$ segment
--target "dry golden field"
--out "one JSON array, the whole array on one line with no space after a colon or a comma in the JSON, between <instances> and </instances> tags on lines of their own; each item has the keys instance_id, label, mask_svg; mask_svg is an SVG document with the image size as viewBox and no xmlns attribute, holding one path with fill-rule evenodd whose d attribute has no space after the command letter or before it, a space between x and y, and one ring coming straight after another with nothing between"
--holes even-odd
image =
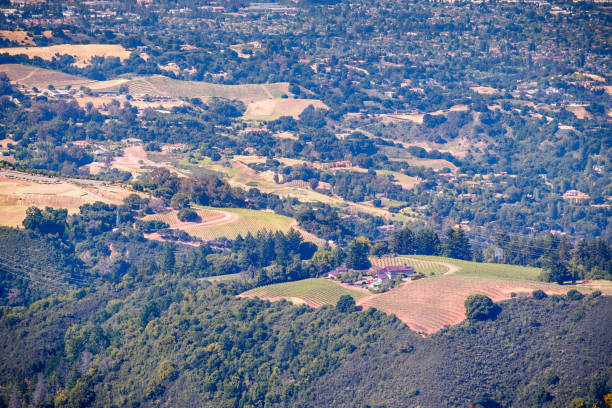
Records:
<instances>
[{"instance_id":1,"label":"dry golden field","mask_svg":"<svg viewBox=\"0 0 612 408\"><path fill-rule=\"evenodd\" d=\"M122 45L116 44L62 44L43 47L31 46L20 47L0 48L0 54L5 53L12 55L27 55L29 58L38 57L45 60L51 60L58 55L69 55L73 56L75 60L74 64L79 67L83 67L88 65L92 57L117 57L123 60L130 58L131 52L125 49Z\"/></svg>"},{"instance_id":2,"label":"dry golden field","mask_svg":"<svg viewBox=\"0 0 612 408\"><path fill-rule=\"evenodd\" d=\"M62 208L68 209L70 213L77 212L80 205L101 201L117 204L127 197L131 192L119 186L106 186L101 183L79 185L77 180L73 181L62 180L41 176L31 176L26 174L4 170L0 174L0 225L19 227L25 216L26 210L30 206Z\"/></svg>"}]
</instances>

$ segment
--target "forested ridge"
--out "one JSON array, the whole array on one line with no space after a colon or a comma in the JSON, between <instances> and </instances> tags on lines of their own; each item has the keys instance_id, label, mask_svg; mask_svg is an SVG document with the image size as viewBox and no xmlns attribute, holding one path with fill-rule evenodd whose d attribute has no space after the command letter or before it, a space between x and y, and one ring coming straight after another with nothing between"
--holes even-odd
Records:
<instances>
[{"instance_id":1,"label":"forested ridge","mask_svg":"<svg viewBox=\"0 0 612 408\"><path fill-rule=\"evenodd\" d=\"M581 400L599 404L608 389L610 299L599 292L584 297L578 293L507 301L498 312L482 321L477 317L423 339L395 317L371 309L360 311L351 306L326 306L318 308L234 297L246 288L322 275L335 266L366 261L371 246L365 238L356 239L345 248L319 248L305 241L297 232L249 234L231 241L228 250L154 242L144 239L134 216L146 208L146 202L134 196L121 209L123 226L113 227L118 208L99 203L82 207L80 213L69 217L61 210L30 208L25 230L3 229L1 243L4 254L18 255L25 242L49 250L30 253L28 264L40 266L28 272L2 264L4 285L13 289L3 295L0 320L3 388L11 391L3 394L3 405L20 401L37 406L61 406L188 405L194 402L201 406L354 406L356 400L361 406L434 405L463 405L490 400L503 406L558 406ZM432 231L415 234L415 242L445 250L461 249L468 242L459 230L437 244ZM396 234L390 244L398 252L410 252L410 230ZM205 278L240 271L240 279L211 283ZM583 254L586 245L579 245L577 254ZM584 265L598 261L588 256ZM67 264L55 259L72 259Z\"/></svg>"},{"instance_id":2,"label":"forested ridge","mask_svg":"<svg viewBox=\"0 0 612 408\"><path fill-rule=\"evenodd\" d=\"M469 322L424 339L412 332L396 319L373 310L344 313L330 306L315 310L305 306L234 298L235 289L226 284L211 284L175 276L162 275L139 282L125 278L122 283L38 301L27 308L2 309L2 368L5 387L13 388L20 400L32 403L40 389L35 380L40 373L46 397L38 405L54 400L55 406L122 406L126 404L186 406L195 402L201 406L354 406L441 405L464 406L489 399L503 406L565 406L577 398L599 405L609 384L610 314L611 303L609 297L588 297L573 301L563 297L514 300L504 303L495 321Z\"/></svg>"}]
</instances>

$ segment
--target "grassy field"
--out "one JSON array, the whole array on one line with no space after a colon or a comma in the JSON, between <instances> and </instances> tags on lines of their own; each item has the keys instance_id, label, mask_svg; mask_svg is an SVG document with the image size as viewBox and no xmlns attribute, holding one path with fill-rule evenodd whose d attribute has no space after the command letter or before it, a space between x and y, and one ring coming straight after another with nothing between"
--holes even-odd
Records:
<instances>
[{"instance_id":1,"label":"grassy field","mask_svg":"<svg viewBox=\"0 0 612 408\"><path fill-rule=\"evenodd\" d=\"M59 89L64 88L69 85L73 87L77 87L81 85L87 86L97 81L74 75L67 74L57 71L34 67L33 66L17 64L2 64L0 67L0 72L4 72L9 78L12 81L30 88L35 87L42 89L52 85Z\"/></svg>"},{"instance_id":2,"label":"grassy field","mask_svg":"<svg viewBox=\"0 0 612 408\"><path fill-rule=\"evenodd\" d=\"M400 185L403 189L411 189L418 183L418 179L415 177L408 176L402 173L393 171L385 170L377 170L377 175L381 176L382 175L392 175L395 179L396 184Z\"/></svg>"},{"instance_id":3,"label":"grassy field","mask_svg":"<svg viewBox=\"0 0 612 408\"><path fill-rule=\"evenodd\" d=\"M457 167L452 163L446 160L442 159L434 159L418 158L412 157L407 159L408 163L412 166L417 166L428 167L437 170L444 168L449 168L453 172L457 172Z\"/></svg>"},{"instance_id":4,"label":"grassy field","mask_svg":"<svg viewBox=\"0 0 612 408\"><path fill-rule=\"evenodd\" d=\"M202 219L196 222L182 222L176 217L177 211L170 211L166 213L149 215L144 220L159 220L168 223L170 227L183 230L194 236L207 241L223 237L232 239L240 235L244 236L250 232L254 234L261 230L288 232L295 221L291 218L274 213L270 211L233 208L218 208L198 206L193 207Z\"/></svg>"},{"instance_id":5,"label":"grassy field","mask_svg":"<svg viewBox=\"0 0 612 408\"><path fill-rule=\"evenodd\" d=\"M240 295L242 297L256 297L264 299L275 300L286 299L296 303L304 303L314 307L319 307L326 304L335 305L340 297L344 295L350 295L357 300L367 295L367 293L355 290L348 289L336 283L324 279L316 278L312 278L299 281L282 283L260 287L245 292Z\"/></svg>"},{"instance_id":6,"label":"grassy field","mask_svg":"<svg viewBox=\"0 0 612 408\"><path fill-rule=\"evenodd\" d=\"M230 274L213 276L202 278L199 279L209 281L214 283L219 282L223 282L236 280L240 280L240 273L236 273L234 274Z\"/></svg>"},{"instance_id":7,"label":"grassy field","mask_svg":"<svg viewBox=\"0 0 612 408\"><path fill-rule=\"evenodd\" d=\"M75 61L75 65L82 67L87 65L92 57L117 57L123 60L128 59L130 55L130 51L126 50L122 45L116 44L62 44L43 47L32 46L22 47L0 48L0 54L7 53L10 55L19 55L26 54L29 58L38 57L45 60L52 60L57 54L62 55L68 54L74 57Z\"/></svg>"},{"instance_id":8,"label":"grassy field","mask_svg":"<svg viewBox=\"0 0 612 408\"><path fill-rule=\"evenodd\" d=\"M537 281L541 272L540 268L501 264L483 263L473 262L441 257L431 256L416 255L411 257L425 261L436 262L444 262L451 263L461 268L456 273L457 276L469 276L510 280Z\"/></svg>"},{"instance_id":9,"label":"grassy field","mask_svg":"<svg viewBox=\"0 0 612 408\"><path fill-rule=\"evenodd\" d=\"M19 30L0 30L0 38L19 43L21 45L34 45L33 39L32 39L27 31Z\"/></svg>"}]
</instances>

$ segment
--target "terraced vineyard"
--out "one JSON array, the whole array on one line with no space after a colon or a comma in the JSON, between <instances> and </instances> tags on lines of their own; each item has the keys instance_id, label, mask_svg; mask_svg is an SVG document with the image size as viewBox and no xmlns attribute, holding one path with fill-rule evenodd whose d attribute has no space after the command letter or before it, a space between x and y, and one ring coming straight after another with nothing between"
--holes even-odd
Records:
<instances>
[{"instance_id":1,"label":"terraced vineyard","mask_svg":"<svg viewBox=\"0 0 612 408\"><path fill-rule=\"evenodd\" d=\"M541 269L533 267L526 267L514 265L487 263L474 262L434 256L414 255L413 258L424 261L435 262L441 262L452 263L460 268L456 274L460 276L472 276L479 277L518 280L538 281L538 278L541 273Z\"/></svg>"},{"instance_id":2,"label":"terraced vineyard","mask_svg":"<svg viewBox=\"0 0 612 408\"><path fill-rule=\"evenodd\" d=\"M243 293L238 296L245 297L257 297L262 299L275 300L285 299L297 303L305 303L312 307L319 307L326 304L335 305L340 297L344 295L349 295L357 300L367 295L367 293L346 288L336 283L324 279L316 278L312 278L299 281L289 282L265 286L256 288Z\"/></svg>"},{"instance_id":3,"label":"terraced vineyard","mask_svg":"<svg viewBox=\"0 0 612 408\"><path fill-rule=\"evenodd\" d=\"M372 307L387 313L393 313L413 330L425 334L429 334L437 331L448 325L458 324L465 319L464 301L469 295L478 293L488 296L495 301L499 301L511 298L513 293L517 295L531 294L533 290L541 289L550 294L554 293L559 294L567 292L570 288L552 284L492 279L452 275L423 279L405 284L388 292L382 294L371 296L358 303L365 308Z\"/></svg>"},{"instance_id":4,"label":"terraced vineyard","mask_svg":"<svg viewBox=\"0 0 612 408\"><path fill-rule=\"evenodd\" d=\"M207 240L212 240L221 237L232 239L239 235L245 235L250 232L254 234L261 230L279 231L288 232L294 219L266 211L231 208L221 208L217 210L234 215L234 217L226 222L222 221L216 224L195 226L188 229L189 234ZM208 207L202 207L208 210L214 210Z\"/></svg>"},{"instance_id":5,"label":"terraced vineyard","mask_svg":"<svg viewBox=\"0 0 612 408\"><path fill-rule=\"evenodd\" d=\"M164 95L179 98L193 98L197 97L202 98L218 97L228 99L238 99L247 102L265 100L273 98L279 98L284 94L288 94L288 83L254 84L229 85L215 84L203 82L177 80L160 75L152 75L154 76L136 77L126 83L130 93L156 95ZM107 90L117 90L119 85L105 89Z\"/></svg>"},{"instance_id":6,"label":"terraced vineyard","mask_svg":"<svg viewBox=\"0 0 612 408\"><path fill-rule=\"evenodd\" d=\"M371 257L370 260L372 264L380 267L390 266L407 265L414 267L416 272L421 273L426 276L440 275L445 273L449 270L447 267L435 261L415 259L410 256L398 256L394 257Z\"/></svg>"},{"instance_id":7,"label":"terraced vineyard","mask_svg":"<svg viewBox=\"0 0 612 408\"><path fill-rule=\"evenodd\" d=\"M178 212L174 210L164 213L155 214L149 215L144 218L146 220L155 220L164 222L168 224L172 228L180 226L189 225L194 225L203 222L210 222L222 219L224 217L224 213L215 210L207 209L202 209L196 208L196 212L197 212L201 219L201 220L196 223L186 223L179 220L177 216Z\"/></svg>"}]
</instances>

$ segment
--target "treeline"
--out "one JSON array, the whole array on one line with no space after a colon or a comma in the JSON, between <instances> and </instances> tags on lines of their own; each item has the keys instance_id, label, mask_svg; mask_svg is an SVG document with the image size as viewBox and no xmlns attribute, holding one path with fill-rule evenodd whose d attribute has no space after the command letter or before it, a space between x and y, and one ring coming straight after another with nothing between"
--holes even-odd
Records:
<instances>
[{"instance_id":1,"label":"treeline","mask_svg":"<svg viewBox=\"0 0 612 408\"><path fill-rule=\"evenodd\" d=\"M138 191L146 191L158 197L163 198L169 201L173 200L177 194L180 194L197 204L201 205L219 207L233 207L244 208L247 204L244 192L232 187L226 182L213 175L209 175L196 178L182 178L172 173L167 168L159 168L154 170L147 176L133 183L134 188Z\"/></svg>"},{"instance_id":2,"label":"treeline","mask_svg":"<svg viewBox=\"0 0 612 408\"><path fill-rule=\"evenodd\" d=\"M505 233L501 233L497 236L496 244L503 252L501 260L505 263L536 266L545 268L544 279L550 281L562 283L566 281L584 279L612 279L612 244L610 239L599 237L592 240L582 239L574 243L566 236L549 235L519 238Z\"/></svg>"},{"instance_id":3,"label":"treeline","mask_svg":"<svg viewBox=\"0 0 612 408\"><path fill-rule=\"evenodd\" d=\"M458 259L469 260L473 260L473 250L466 232L460 226L456 228L449 228L445 233L442 241L436 231L429 229L423 229L416 232L407 227L395 230L387 241L377 242L370 248L373 255L380 256L388 254L409 255L413 254L426 255L435 255L448 257Z\"/></svg>"}]
</instances>

